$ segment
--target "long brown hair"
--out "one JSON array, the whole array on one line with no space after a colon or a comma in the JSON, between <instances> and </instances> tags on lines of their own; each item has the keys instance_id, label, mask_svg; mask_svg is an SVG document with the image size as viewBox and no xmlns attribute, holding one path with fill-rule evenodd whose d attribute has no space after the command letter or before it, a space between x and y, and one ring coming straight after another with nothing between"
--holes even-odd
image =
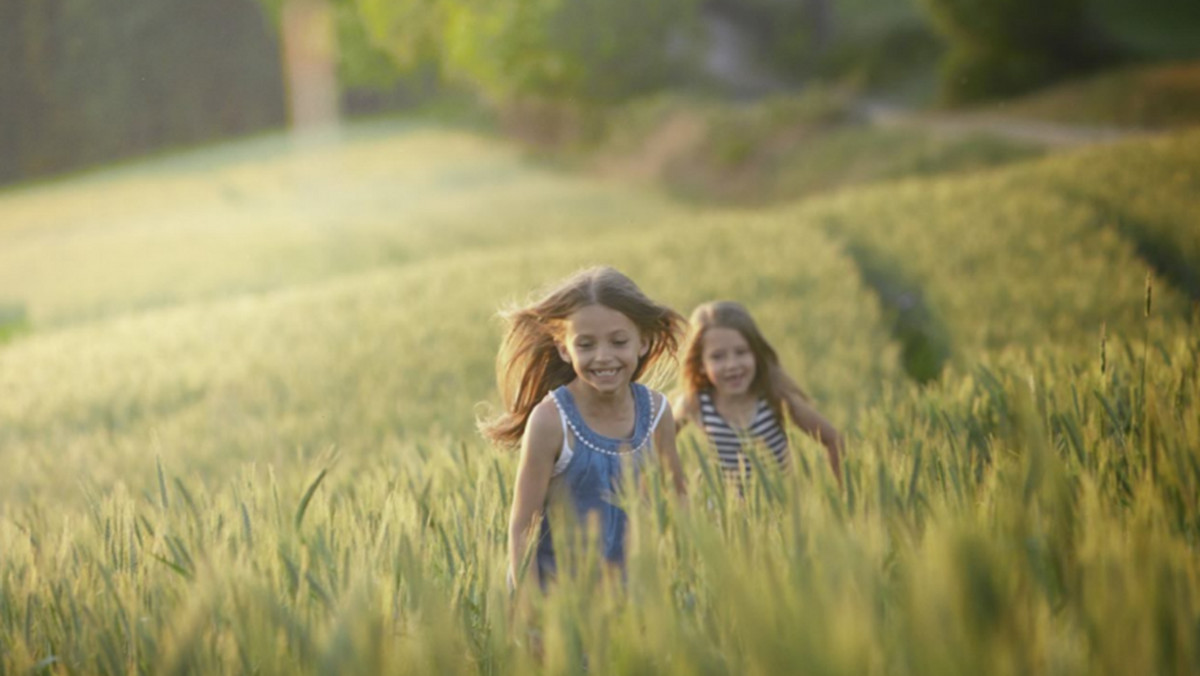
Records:
<instances>
[{"instance_id":1,"label":"long brown hair","mask_svg":"<svg viewBox=\"0 0 1200 676\"><path fill-rule=\"evenodd\" d=\"M497 357L497 380L504 412L492 419L479 422L479 429L486 438L505 445L515 445L521 439L533 408L552 390L575 379L574 367L561 359L555 343L563 338L565 321L574 312L588 305L602 305L622 313L631 320L650 349L640 358L631 378L635 380L663 356L675 356L685 321L680 314L649 299L630 278L610 267L584 268L552 287L533 303L501 313L510 325Z\"/></svg>"},{"instance_id":2,"label":"long brown hair","mask_svg":"<svg viewBox=\"0 0 1200 676\"><path fill-rule=\"evenodd\" d=\"M705 333L711 328L725 328L738 331L746 341L755 359L755 372L750 389L769 404L778 421L783 422L782 401L785 395L793 393L808 401L808 394L782 369L776 352L764 337L747 309L740 303L733 301L713 301L698 306L693 312L689 321L689 331L683 347L683 360L681 378L684 389L684 402L688 411L696 410L700 393L714 390L714 386L705 372L703 358Z\"/></svg>"}]
</instances>

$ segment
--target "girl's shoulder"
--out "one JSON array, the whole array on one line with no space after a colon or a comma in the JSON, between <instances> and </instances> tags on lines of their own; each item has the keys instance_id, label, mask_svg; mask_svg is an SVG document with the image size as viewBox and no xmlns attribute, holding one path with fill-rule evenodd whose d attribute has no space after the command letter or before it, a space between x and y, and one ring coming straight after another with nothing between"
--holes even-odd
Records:
<instances>
[{"instance_id":1,"label":"girl's shoulder","mask_svg":"<svg viewBox=\"0 0 1200 676\"><path fill-rule=\"evenodd\" d=\"M654 434L657 439L660 434L670 434L673 439L676 430L675 415L671 399L664 393L646 386L642 386L647 395L649 406L649 433ZM659 424L665 421L665 425Z\"/></svg>"},{"instance_id":2,"label":"girl's shoulder","mask_svg":"<svg viewBox=\"0 0 1200 676\"><path fill-rule=\"evenodd\" d=\"M638 382L633 382L632 385L635 390L640 390L649 395L651 395L657 398L665 396L662 392Z\"/></svg>"},{"instance_id":3,"label":"girl's shoulder","mask_svg":"<svg viewBox=\"0 0 1200 676\"><path fill-rule=\"evenodd\" d=\"M670 405L670 399L667 395L660 391L640 383L634 382L633 386L635 390L640 390L648 399L653 409L657 410L664 405Z\"/></svg>"},{"instance_id":4,"label":"girl's shoulder","mask_svg":"<svg viewBox=\"0 0 1200 676\"><path fill-rule=\"evenodd\" d=\"M547 397L534 406L526 426L525 435L531 439L543 442L548 442L551 447L562 443L563 435L559 409L558 405L552 397Z\"/></svg>"}]
</instances>

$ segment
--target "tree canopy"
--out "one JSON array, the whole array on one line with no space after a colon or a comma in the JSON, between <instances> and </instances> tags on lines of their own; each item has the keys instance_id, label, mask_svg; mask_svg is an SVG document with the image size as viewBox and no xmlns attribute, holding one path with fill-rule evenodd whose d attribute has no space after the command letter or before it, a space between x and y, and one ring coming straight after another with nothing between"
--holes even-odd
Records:
<instances>
[{"instance_id":1,"label":"tree canopy","mask_svg":"<svg viewBox=\"0 0 1200 676\"><path fill-rule=\"evenodd\" d=\"M689 48L695 44L693 31L699 0L658 0L649 4L640 0L354 0L368 34L404 70L433 67L445 81L469 86L496 100L530 97L570 99L586 103L602 103L620 100L661 86L689 63Z\"/></svg>"}]
</instances>

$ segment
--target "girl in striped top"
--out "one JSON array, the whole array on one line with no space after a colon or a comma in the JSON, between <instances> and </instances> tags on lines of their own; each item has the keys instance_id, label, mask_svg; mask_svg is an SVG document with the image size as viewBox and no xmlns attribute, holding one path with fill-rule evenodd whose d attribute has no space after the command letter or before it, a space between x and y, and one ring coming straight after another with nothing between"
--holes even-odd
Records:
<instances>
[{"instance_id":1,"label":"girl in striped top","mask_svg":"<svg viewBox=\"0 0 1200 676\"><path fill-rule=\"evenodd\" d=\"M715 301L699 306L692 314L688 336L683 349L683 394L677 402L675 416L677 433L689 421L698 424L704 431L715 451L720 465L729 474L742 479L750 473L751 463L748 454L754 446L766 449L784 470L790 467L790 451L785 426L785 412L795 425L825 446L835 477L841 482L842 440L835 428L812 405L807 396L781 366L775 351L765 339L745 307L733 301Z\"/></svg>"}]
</instances>

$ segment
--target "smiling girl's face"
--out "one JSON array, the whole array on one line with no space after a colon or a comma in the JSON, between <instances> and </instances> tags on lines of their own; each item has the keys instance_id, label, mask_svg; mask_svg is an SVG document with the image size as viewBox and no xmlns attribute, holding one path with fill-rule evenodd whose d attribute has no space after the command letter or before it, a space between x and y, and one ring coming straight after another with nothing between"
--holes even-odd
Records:
<instances>
[{"instance_id":1,"label":"smiling girl's face","mask_svg":"<svg viewBox=\"0 0 1200 676\"><path fill-rule=\"evenodd\" d=\"M753 383L756 372L756 360L748 342L739 330L722 327L710 327L704 332L701 356L704 373L718 394L724 396L739 396L748 393Z\"/></svg>"},{"instance_id":2,"label":"smiling girl's face","mask_svg":"<svg viewBox=\"0 0 1200 676\"><path fill-rule=\"evenodd\" d=\"M571 364L576 376L585 384L602 393L612 393L629 386L641 358L647 354L649 345L642 337L635 324L623 313L603 305L593 304L581 308L567 317L562 341L558 343L560 357Z\"/></svg>"}]
</instances>

